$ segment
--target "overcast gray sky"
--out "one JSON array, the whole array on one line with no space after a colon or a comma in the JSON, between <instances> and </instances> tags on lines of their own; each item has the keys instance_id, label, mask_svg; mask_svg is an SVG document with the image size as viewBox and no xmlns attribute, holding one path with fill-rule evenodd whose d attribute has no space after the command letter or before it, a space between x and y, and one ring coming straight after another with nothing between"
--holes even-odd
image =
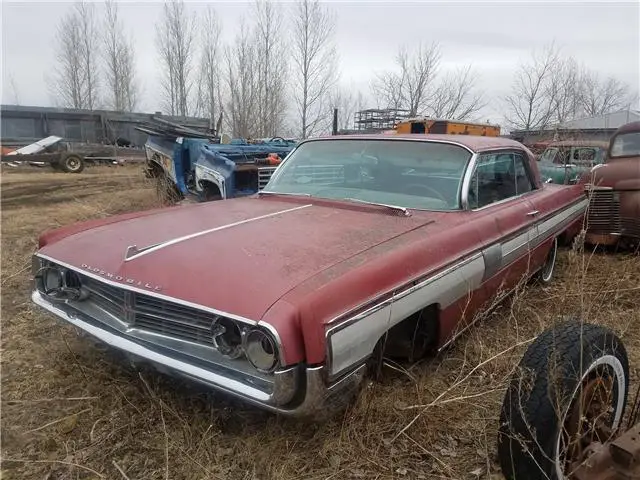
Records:
<instances>
[{"instance_id":1,"label":"overcast gray sky","mask_svg":"<svg viewBox=\"0 0 640 480\"><path fill-rule=\"evenodd\" d=\"M499 98L508 92L518 62L527 58L532 50L555 40L567 54L604 75L612 75L626 82L637 92L640 82L640 1L622 2L464 2L360 2L334 1L329 4L337 14L337 35L343 84L350 85L368 95L370 82L374 72L392 66L394 55L401 44L422 41L439 41L443 50L443 68L471 63L479 76L479 86L485 91L490 102L484 113L488 119L500 120L502 116ZM2 103L49 106L54 104L47 88L47 72L54 63L54 37L57 24L71 4L67 2L9 2L2 0ZM122 2L121 11L127 32L134 37L137 58L137 75L142 86L141 111L159 111L158 60L154 42L155 36L154 23L160 18L162 2ZM236 26L243 15L250 13L249 1L212 2L223 23L223 42L234 38ZM206 3L187 1L189 9L202 13ZM98 16L103 6L98 4Z\"/></svg>"}]
</instances>

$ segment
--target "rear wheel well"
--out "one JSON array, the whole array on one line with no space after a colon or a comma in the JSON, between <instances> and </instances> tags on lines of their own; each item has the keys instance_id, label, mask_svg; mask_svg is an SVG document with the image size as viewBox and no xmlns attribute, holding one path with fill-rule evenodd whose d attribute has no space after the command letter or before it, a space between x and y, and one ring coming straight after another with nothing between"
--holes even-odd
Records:
<instances>
[{"instance_id":1,"label":"rear wheel well","mask_svg":"<svg viewBox=\"0 0 640 480\"><path fill-rule=\"evenodd\" d=\"M412 362L421 358L434 351L438 344L440 325L439 318L440 310L438 304L431 304L406 318L386 331L378 341L372 356L372 361L378 371L384 357L385 358L405 360Z\"/></svg>"}]
</instances>

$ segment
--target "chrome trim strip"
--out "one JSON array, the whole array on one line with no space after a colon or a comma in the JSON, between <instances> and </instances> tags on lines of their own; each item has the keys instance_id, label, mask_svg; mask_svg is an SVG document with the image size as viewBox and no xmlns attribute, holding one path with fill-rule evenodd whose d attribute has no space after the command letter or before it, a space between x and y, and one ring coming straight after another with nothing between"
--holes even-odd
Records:
<instances>
[{"instance_id":1,"label":"chrome trim strip","mask_svg":"<svg viewBox=\"0 0 640 480\"><path fill-rule=\"evenodd\" d=\"M411 283L420 282L420 286L428 282L432 279L435 280L459 268L481 256L481 252L474 252L469 257L444 267L441 271L436 273L432 278L431 273L415 277L396 288L377 296L372 299L362 303L343 313L331 319L326 325L335 328L334 324L342 320L346 320L352 313L364 308L368 305L373 305L381 298L391 295L396 295L394 292L403 292L404 289L412 289ZM382 303L388 303L394 300L390 297ZM373 310L373 306L365 311ZM357 316L359 317L365 313L363 312ZM401 296L403 293L396 293ZM419 288L416 284L415 286Z\"/></svg>"},{"instance_id":2,"label":"chrome trim strip","mask_svg":"<svg viewBox=\"0 0 640 480\"><path fill-rule=\"evenodd\" d=\"M126 284L115 282L104 277L56 259L40 253L36 253L35 256L54 263L106 284L116 287L121 288L126 291L130 291L143 294L163 300L217 315L224 316L255 327L259 322L244 317L187 301L165 295L149 290L139 288Z\"/></svg>"},{"instance_id":3,"label":"chrome trim strip","mask_svg":"<svg viewBox=\"0 0 640 480\"><path fill-rule=\"evenodd\" d=\"M477 252L463 261L458 264L448 268L444 271L440 272L433 276L428 278L406 290L400 292L395 295L392 300L394 302L405 297L429 284L434 282L455 271L471 263L482 256L482 252Z\"/></svg>"},{"instance_id":4,"label":"chrome trim strip","mask_svg":"<svg viewBox=\"0 0 640 480\"><path fill-rule=\"evenodd\" d=\"M489 246L485 248L481 252L484 260L485 266L485 270L484 275L482 281L483 283L487 280L495 275L502 267L502 260L503 256L502 249L502 244L498 243Z\"/></svg>"},{"instance_id":5,"label":"chrome trim strip","mask_svg":"<svg viewBox=\"0 0 640 480\"><path fill-rule=\"evenodd\" d=\"M533 193L539 192L541 189L534 185L532 190L518 195L514 196L474 209L469 209L468 198L468 193L471 182L471 180L479 159L481 155L499 151L510 151L521 155L526 158L528 158L524 151L512 146L507 147L499 147L482 150L474 154L469 164L463 180L463 188L461 200L463 209L473 211L480 211L489 207L506 203L515 199L521 198ZM528 172L526 176L530 176Z\"/></svg>"},{"instance_id":6,"label":"chrome trim strip","mask_svg":"<svg viewBox=\"0 0 640 480\"><path fill-rule=\"evenodd\" d=\"M570 223L583 216L589 201L586 198L570 205L558 214L554 215L548 215L536 223L537 232L535 236L530 240L531 248L535 248L550 238L555 236L566 228Z\"/></svg>"},{"instance_id":7,"label":"chrome trim strip","mask_svg":"<svg viewBox=\"0 0 640 480\"><path fill-rule=\"evenodd\" d=\"M469 210L474 212L481 211L497 205L501 205L518 199L524 198L533 194L540 192L540 189L534 189L515 196L510 197L494 202L478 208L473 209Z\"/></svg>"},{"instance_id":8,"label":"chrome trim strip","mask_svg":"<svg viewBox=\"0 0 640 480\"><path fill-rule=\"evenodd\" d=\"M613 187L602 186L594 185L590 183L586 183L584 186L584 190L587 192L596 190L603 191L609 191L614 190Z\"/></svg>"},{"instance_id":9,"label":"chrome trim strip","mask_svg":"<svg viewBox=\"0 0 640 480\"><path fill-rule=\"evenodd\" d=\"M479 153L474 153L468 163L467 168L464 174L463 178L461 196L461 206L463 210L469 210L469 203L468 196L469 190L471 183L472 177L476 167L479 156Z\"/></svg>"},{"instance_id":10,"label":"chrome trim strip","mask_svg":"<svg viewBox=\"0 0 640 480\"><path fill-rule=\"evenodd\" d=\"M484 275L484 259L480 251L472 256L423 280L419 283L396 293L391 297L352 317L330 327L324 334L327 347L327 369L330 379L340 375L370 355L379 339L387 330L405 318L431 304L438 303L444 308L478 288ZM467 269L466 275L458 273L459 269ZM366 322L360 320L367 318Z\"/></svg>"},{"instance_id":11,"label":"chrome trim strip","mask_svg":"<svg viewBox=\"0 0 640 480\"><path fill-rule=\"evenodd\" d=\"M312 204L308 204L284 210L240 221L225 225L202 231L180 237L174 239L149 246L139 248L137 253L123 260L127 262L156 251L166 247L192 239L200 236L234 227L258 220L269 218L282 214L304 209L312 206Z\"/></svg>"},{"instance_id":12,"label":"chrome trim strip","mask_svg":"<svg viewBox=\"0 0 640 480\"><path fill-rule=\"evenodd\" d=\"M276 343L278 351L278 357L280 365L283 366L285 365L283 344L279 335L278 331L270 324L261 320L257 322L257 326L262 328L268 331L273 337Z\"/></svg>"},{"instance_id":13,"label":"chrome trim strip","mask_svg":"<svg viewBox=\"0 0 640 480\"><path fill-rule=\"evenodd\" d=\"M378 137L365 137L356 138L346 135L344 136L337 136L313 138L303 140L295 147L297 148L306 143L336 140L343 141L401 141L414 142L429 143L448 144L457 146L463 148L473 155L475 151L466 145L455 141L449 140L434 139L397 137L391 136L382 138ZM515 148L512 146L508 148Z\"/></svg>"}]
</instances>

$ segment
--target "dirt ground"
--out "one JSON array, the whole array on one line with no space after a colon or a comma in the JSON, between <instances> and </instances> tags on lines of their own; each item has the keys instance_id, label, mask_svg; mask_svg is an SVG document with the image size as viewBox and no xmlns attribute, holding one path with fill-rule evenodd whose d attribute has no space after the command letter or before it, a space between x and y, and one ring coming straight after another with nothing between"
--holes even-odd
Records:
<instances>
[{"instance_id":1,"label":"dirt ground","mask_svg":"<svg viewBox=\"0 0 640 480\"><path fill-rule=\"evenodd\" d=\"M368 383L358 401L342 416L327 423L313 425L279 417L150 370L134 370L120 354L76 334L30 304L30 260L39 232L76 221L157 206L153 188L143 180L139 166L121 167L92 167L78 175L31 169L2 172L2 272L1 313L2 359L1 402L2 479L361 479L502 478L496 463L496 436L500 406L508 376L531 339L548 325L570 314L610 326L624 338L632 364L632 393L636 389L640 354L640 256L627 254L561 251L553 284L547 288L532 284L461 337L453 347L432 358L398 371L387 369L381 381Z\"/></svg>"}]
</instances>

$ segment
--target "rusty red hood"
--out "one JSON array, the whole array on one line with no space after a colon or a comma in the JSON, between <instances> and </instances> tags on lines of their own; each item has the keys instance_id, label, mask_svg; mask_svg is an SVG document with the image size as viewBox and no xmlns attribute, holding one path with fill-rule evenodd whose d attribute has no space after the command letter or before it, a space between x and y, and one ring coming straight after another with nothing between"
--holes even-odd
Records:
<instances>
[{"instance_id":1,"label":"rusty red hood","mask_svg":"<svg viewBox=\"0 0 640 480\"><path fill-rule=\"evenodd\" d=\"M628 157L630 158L609 159L603 164L598 166L591 171L584 174L583 183L591 183L595 186L607 187L611 187L616 190L640 190L640 157Z\"/></svg>"},{"instance_id":2,"label":"rusty red hood","mask_svg":"<svg viewBox=\"0 0 640 480\"><path fill-rule=\"evenodd\" d=\"M47 244L39 250L42 255L78 268L92 271L111 280L149 290L251 319L260 319L270 306L292 288L319 272L383 242L433 221L439 215L421 213L408 217L377 207L291 199L259 198L244 198L160 210L138 218L128 218L76 232ZM131 245L136 245L139 253L131 255L125 261L125 253Z\"/></svg>"}]
</instances>

